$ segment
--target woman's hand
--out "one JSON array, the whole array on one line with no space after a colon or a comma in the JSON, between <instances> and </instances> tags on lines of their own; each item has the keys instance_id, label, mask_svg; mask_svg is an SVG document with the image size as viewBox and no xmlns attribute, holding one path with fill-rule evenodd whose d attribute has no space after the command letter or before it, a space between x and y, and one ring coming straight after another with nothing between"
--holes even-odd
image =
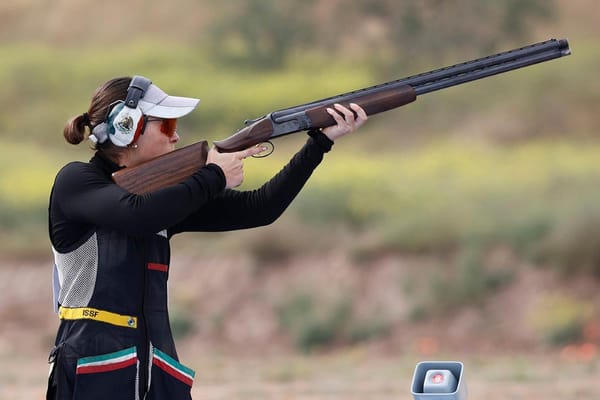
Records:
<instances>
[{"instance_id":1,"label":"woman's hand","mask_svg":"<svg viewBox=\"0 0 600 400\"><path fill-rule=\"evenodd\" d=\"M213 147L209 152L207 156L207 164L212 163L218 165L222 170L226 179L226 188L233 188L239 186L243 181L243 160L248 157L258 154L263 151L266 151L264 147L255 146L242 151L230 153L222 153Z\"/></svg>"},{"instance_id":2,"label":"woman's hand","mask_svg":"<svg viewBox=\"0 0 600 400\"><path fill-rule=\"evenodd\" d=\"M367 114L361 107L354 103L350 103L350 109L339 104L334 105L335 109L327 108L327 112L334 118L337 124L323 129L323 133L331 140L334 141L338 138L354 131L360 127L368 118Z\"/></svg>"}]
</instances>

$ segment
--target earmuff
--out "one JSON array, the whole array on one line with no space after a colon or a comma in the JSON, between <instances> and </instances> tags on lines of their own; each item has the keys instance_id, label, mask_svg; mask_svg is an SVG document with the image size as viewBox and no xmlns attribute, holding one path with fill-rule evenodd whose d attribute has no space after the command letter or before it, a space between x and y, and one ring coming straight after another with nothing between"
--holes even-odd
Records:
<instances>
[{"instance_id":1,"label":"earmuff","mask_svg":"<svg viewBox=\"0 0 600 400\"><path fill-rule=\"evenodd\" d=\"M109 113L107 120L108 130L108 136L112 143L120 147L125 147L136 141L143 130L145 122L143 112L138 106L139 101L144 95L152 83L149 79L141 76L134 76L127 90L127 95L125 101L119 101L112 109Z\"/></svg>"}]
</instances>

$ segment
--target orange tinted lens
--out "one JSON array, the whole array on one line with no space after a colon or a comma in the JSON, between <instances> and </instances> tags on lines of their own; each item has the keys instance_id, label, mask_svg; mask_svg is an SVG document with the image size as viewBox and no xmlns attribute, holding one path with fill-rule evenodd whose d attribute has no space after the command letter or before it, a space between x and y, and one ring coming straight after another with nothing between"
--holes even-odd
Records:
<instances>
[{"instance_id":1,"label":"orange tinted lens","mask_svg":"<svg viewBox=\"0 0 600 400\"><path fill-rule=\"evenodd\" d=\"M175 134L177 126L177 119L163 119L162 121L160 131L169 137L171 137Z\"/></svg>"}]
</instances>

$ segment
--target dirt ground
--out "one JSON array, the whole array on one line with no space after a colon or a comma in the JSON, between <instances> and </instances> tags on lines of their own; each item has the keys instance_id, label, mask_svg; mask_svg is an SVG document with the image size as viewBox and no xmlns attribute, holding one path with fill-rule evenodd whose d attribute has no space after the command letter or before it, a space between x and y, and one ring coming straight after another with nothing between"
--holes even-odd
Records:
<instances>
[{"instance_id":1,"label":"dirt ground","mask_svg":"<svg viewBox=\"0 0 600 400\"><path fill-rule=\"evenodd\" d=\"M382 356L371 354L367 348L353 349L318 356L270 355L263 357L257 355L240 357L235 355L199 350L190 345L180 347L186 354L188 364L193 365L197 373L192 393L194 399L213 400L276 400L287 399L292 400L411 399L411 380L416 362L423 360L417 355ZM569 399L600 399L600 388L597 381L600 376L600 363L597 359L592 361L567 361L558 354L516 354L512 356L500 355L442 357L446 359L460 359L464 364L469 399L503 400L512 399L536 400ZM2 367L0 374L0 399L12 400L43 399L47 367L42 349L23 351L20 344L10 349L4 348L0 356Z\"/></svg>"},{"instance_id":2,"label":"dirt ground","mask_svg":"<svg viewBox=\"0 0 600 400\"><path fill-rule=\"evenodd\" d=\"M510 314L518 315L519 307L533 301L521 292L532 293L550 285L548 275L530 276L525 274L497 297L498 304L490 304L487 313L502 308L507 324L494 324L494 330L469 332L480 327L475 314L468 310L457 316L455 324L431 323L395 333L392 338L308 355L293 351L285 341L258 339L259 334L217 340L201 332L178 340L178 349L183 362L197 371L192 395L197 399L212 400L261 399L319 400L354 399L411 399L410 384L416 363L425 360L457 360L463 362L469 399L525 399L529 400L600 399L600 357L593 343L556 348L532 345L529 330L515 325L520 320L507 318ZM14 261L0 267L0 400L40 399L44 397L48 367L46 359L58 323L51 309L50 262L42 261ZM193 270L187 266L190 260L184 257L174 260L182 267L169 278L187 300L197 292L207 291L214 294L216 282L230 282L234 275L239 283L250 278L229 265L240 264L240 259L219 266L221 277L214 277L217 260L210 261L208 267ZM389 281L390 268L384 263L371 272ZM325 259L333 270L344 271L343 262ZM196 304L185 303L199 312L210 312ZM509 340L506 336L512 325L516 337ZM448 343L439 343L445 333L451 338ZM583 283L579 290L592 290ZM195 285L189 287L190 278ZM224 299L214 300L223 303Z\"/></svg>"}]
</instances>

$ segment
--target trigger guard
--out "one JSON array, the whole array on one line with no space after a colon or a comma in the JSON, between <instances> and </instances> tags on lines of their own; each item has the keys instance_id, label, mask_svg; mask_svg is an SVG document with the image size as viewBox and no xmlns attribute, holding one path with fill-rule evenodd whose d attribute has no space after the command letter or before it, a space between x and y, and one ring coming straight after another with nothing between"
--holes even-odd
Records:
<instances>
[{"instance_id":1,"label":"trigger guard","mask_svg":"<svg viewBox=\"0 0 600 400\"><path fill-rule=\"evenodd\" d=\"M266 150L260 153L251 156L254 158L264 158L272 154L274 150L274 146L272 142L270 141L269 141L259 144L259 146L263 146L267 148Z\"/></svg>"}]
</instances>

